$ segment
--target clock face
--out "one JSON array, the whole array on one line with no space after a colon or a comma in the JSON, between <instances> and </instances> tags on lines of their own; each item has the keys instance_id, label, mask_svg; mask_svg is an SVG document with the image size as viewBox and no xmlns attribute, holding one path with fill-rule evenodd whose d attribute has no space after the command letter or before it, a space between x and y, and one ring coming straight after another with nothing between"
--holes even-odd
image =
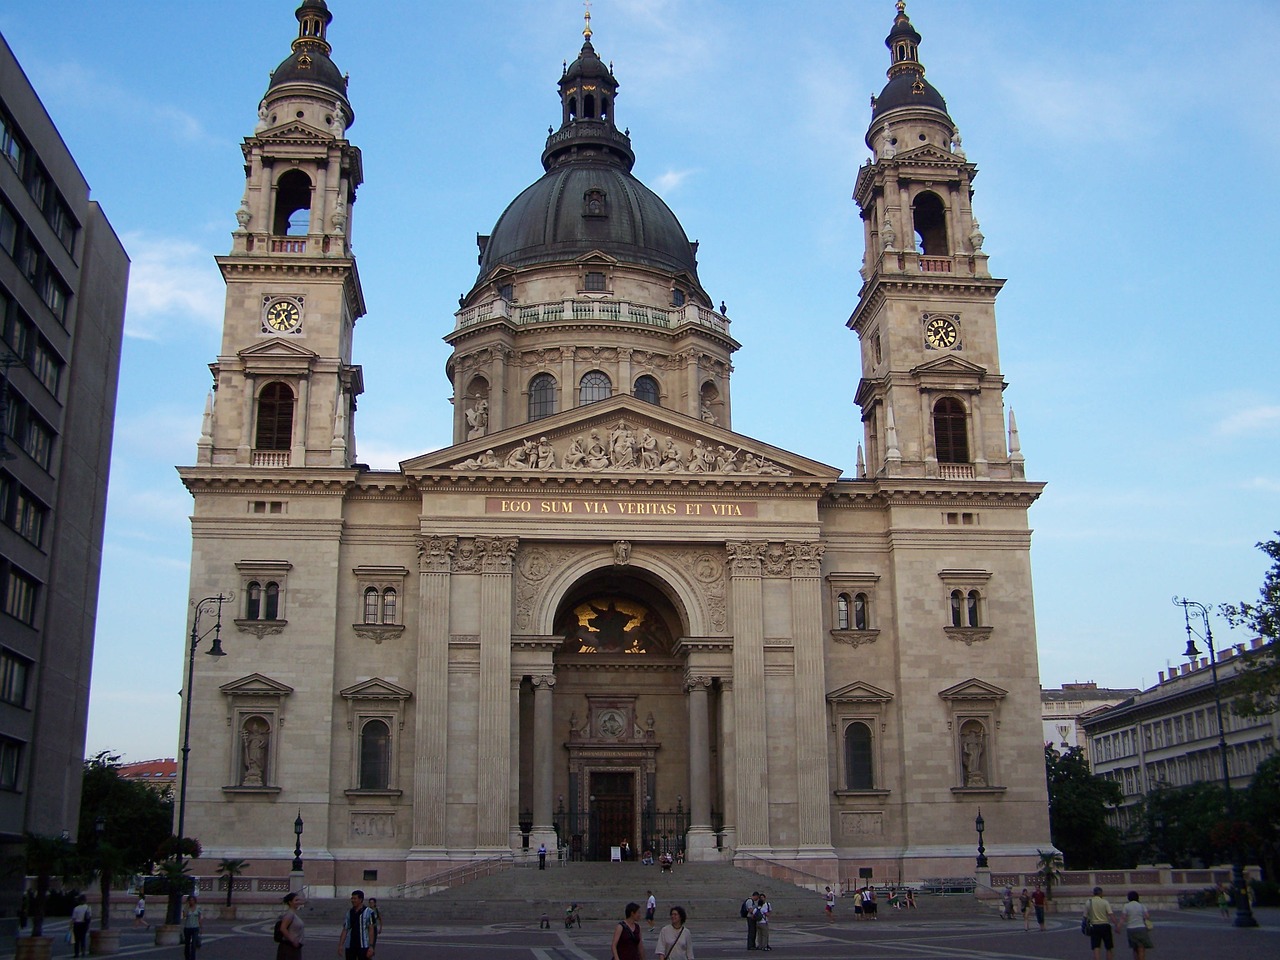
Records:
<instances>
[{"instance_id":1,"label":"clock face","mask_svg":"<svg viewBox=\"0 0 1280 960\"><path fill-rule=\"evenodd\" d=\"M299 326L301 317L298 305L290 300L277 300L268 307L266 312L265 321L269 328L278 332L290 332Z\"/></svg>"},{"instance_id":2,"label":"clock face","mask_svg":"<svg viewBox=\"0 0 1280 960\"><path fill-rule=\"evenodd\" d=\"M925 334L925 340L928 345L936 349L946 349L956 344L958 332L954 324L949 320L943 317L935 317L927 323Z\"/></svg>"}]
</instances>

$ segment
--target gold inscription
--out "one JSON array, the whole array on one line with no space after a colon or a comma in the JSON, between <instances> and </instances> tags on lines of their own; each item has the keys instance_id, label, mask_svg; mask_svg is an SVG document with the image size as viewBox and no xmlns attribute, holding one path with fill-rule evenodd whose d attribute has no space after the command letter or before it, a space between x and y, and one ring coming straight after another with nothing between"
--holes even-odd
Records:
<instances>
[{"instance_id":1,"label":"gold inscription","mask_svg":"<svg viewBox=\"0 0 1280 960\"><path fill-rule=\"evenodd\" d=\"M757 516L757 503L748 501L682 501L635 499L570 499L494 498L486 498L485 512L521 516L554 516L586 519L606 516L626 518L695 518L709 520L752 518Z\"/></svg>"}]
</instances>

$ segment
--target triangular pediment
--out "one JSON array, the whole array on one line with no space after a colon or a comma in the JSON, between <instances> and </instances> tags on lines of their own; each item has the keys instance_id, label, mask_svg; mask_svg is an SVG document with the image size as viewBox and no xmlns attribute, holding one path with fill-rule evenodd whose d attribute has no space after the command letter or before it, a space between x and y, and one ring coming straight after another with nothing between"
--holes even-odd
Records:
<instances>
[{"instance_id":1,"label":"triangular pediment","mask_svg":"<svg viewBox=\"0 0 1280 960\"><path fill-rule=\"evenodd\" d=\"M412 692L392 682L375 677L350 686L341 690L340 695L349 700L390 700L403 701L412 698Z\"/></svg>"},{"instance_id":2,"label":"triangular pediment","mask_svg":"<svg viewBox=\"0 0 1280 960\"><path fill-rule=\"evenodd\" d=\"M911 370L912 375L919 377L962 377L968 379L985 376L987 371L985 367L954 354L948 354L918 365Z\"/></svg>"},{"instance_id":3,"label":"triangular pediment","mask_svg":"<svg viewBox=\"0 0 1280 960\"><path fill-rule=\"evenodd\" d=\"M995 685L977 678L971 678L939 692L939 696L945 700L981 700L986 701L1001 700L1007 696L1008 691Z\"/></svg>"},{"instance_id":4,"label":"triangular pediment","mask_svg":"<svg viewBox=\"0 0 1280 960\"><path fill-rule=\"evenodd\" d=\"M581 264L592 264L615 265L620 262L619 260L598 249L594 249L576 258L575 262Z\"/></svg>"},{"instance_id":5,"label":"triangular pediment","mask_svg":"<svg viewBox=\"0 0 1280 960\"><path fill-rule=\"evenodd\" d=\"M829 692L826 696L828 702L834 703L863 702L887 703L893 700L893 695L889 692L863 681L856 681L833 691Z\"/></svg>"},{"instance_id":6,"label":"triangular pediment","mask_svg":"<svg viewBox=\"0 0 1280 960\"><path fill-rule=\"evenodd\" d=\"M953 164L967 162L962 158L933 144L925 144L909 149L898 152L896 159L900 162L927 162Z\"/></svg>"},{"instance_id":7,"label":"triangular pediment","mask_svg":"<svg viewBox=\"0 0 1280 960\"><path fill-rule=\"evenodd\" d=\"M238 356L245 360L256 358L286 358L311 360L317 358L318 354L300 345L294 341L283 337L274 337L254 344L238 352Z\"/></svg>"},{"instance_id":8,"label":"triangular pediment","mask_svg":"<svg viewBox=\"0 0 1280 960\"><path fill-rule=\"evenodd\" d=\"M220 686L221 693L229 696L250 697L279 697L286 696L292 693L294 688L259 673L254 673Z\"/></svg>"},{"instance_id":9,"label":"triangular pediment","mask_svg":"<svg viewBox=\"0 0 1280 960\"><path fill-rule=\"evenodd\" d=\"M715 425L622 394L408 460L400 465L405 474L418 475L444 473L561 478L620 475L685 480L781 481L838 479L840 470Z\"/></svg>"},{"instance_id":10,"label":"triangular pediment","mask_svg":"<svg viewBox=\"0 0 1280 960\"><path fill-rule=\"evenodd\" d=\"M300 142L315 143L333 141L332 133L315 127L300 121L293 120L265 130L258 134L257 138L265 144L280 143L296 143Z\"/></svg>"}]
</instances>

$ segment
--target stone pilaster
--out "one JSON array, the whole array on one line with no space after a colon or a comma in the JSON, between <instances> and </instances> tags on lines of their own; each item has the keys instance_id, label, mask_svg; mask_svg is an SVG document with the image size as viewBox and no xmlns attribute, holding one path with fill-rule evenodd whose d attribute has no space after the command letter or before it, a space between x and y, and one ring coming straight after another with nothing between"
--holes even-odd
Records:
<instances>
[{"instance_id":1,"label":"stone pilaster","mask_svg":"<svg viewBox=\"0 0 1280 960\"><path fill-rule=\"evenodd\" d=\"M475 543L481 562L480 607L480 665L477 746L478 781L477 786L477 849L510 848L510 821L507 799L510 789L511 713L510 690L511 654L512 562L517 544L516 538L478 537Z\"/></svg>"},{"instance_id":2,"label":"stone pilaster","mask_svg":"<svg viewBox=\"0 0 1280 960\"><path fill-rule=\"evenodd\" d=\"M732 679L721 677L720 690L721 781L724 785L723 796L723 815L722 848L728 850L736 849L737 843L737 796L736 791L737 765L734 697L734 684Z\"/></svg>"},{"instance_id":3,"label":"stone pilaster","mask_svg":"<svg viewBox=\"0 0 1280 960\"><path fill-rule=\"evenodd\" d=\"M452 557L457 545L457 537L421 537L417 543L420 573L416 672L415 723L415 748L412 843L416 851L443 855L446 846L446 791L449 667L449 606Z\"/></svg>"},{"instance_id":4,"label":"stone pilaster","mask_svg":"<svg viewBox=\"0 0 1280 960\"><path fill-rule=\"evenodd\" d=\"M794 541L785 544L791 567L792 596L791 601L794 656L794 704L795 708L798 842L802 855L831 857L830 796L823 640L821 618L821 559L826 547L816 542Z\"/></svg>"},{"instance_id":5,"label":"stone pilaster","mask_svg":"<svg viewBox=\"0 0 1280 960\"><path fill-rule=\"evenodd\" d=\"M765 849L769 844L766 728L764 684L762 559L767 545L763 542L731 541L726 544L731 582L731 605L734 640L733 650L736 781L731 787L736 793L738 850Z\"/></svg>"},{"instance_id":6,"label":"stone pilaster","mask_svg":"<svg viewBox=\"0 0 1280 960\"><path fill-rule=\"evenodd\" d=\"M555 676L541 675L532 677L534 705L533 831L545 834L553 831L553 783L554 741L552 699Z\"/></svg>"}]
</instances>

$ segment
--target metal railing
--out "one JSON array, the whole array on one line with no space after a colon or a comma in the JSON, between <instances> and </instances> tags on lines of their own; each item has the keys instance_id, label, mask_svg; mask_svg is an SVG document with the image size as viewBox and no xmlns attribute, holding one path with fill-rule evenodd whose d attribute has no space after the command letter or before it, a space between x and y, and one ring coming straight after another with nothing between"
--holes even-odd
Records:
<instances>
[{"instance_id":1,"label":"metal railing","mask_svg":"<svg viewBox=\"0 0 1280 960\"><path fill-rule=\"evenodd\" d=\"M740 852L735 854L734 864L759 874L804 888L820 892L823 887L835 884L842 887L838 877L825 876L798 869L792 866L750 854ZM843 888L842 892L848 892L848 888Z\"/></svg>"},{"instance_id":2,"label":"metal railing","mask_svg":"<svg viewBox=\"0 0 1280 960\"><path fill-rule=\"evenodd\" d=\"M395 895L402 898L420 897L471 881L513 867L514 857L510 854L503 854L495 857L463 863L422 879L395 886Z\"/></svg>"}]
</instances>

